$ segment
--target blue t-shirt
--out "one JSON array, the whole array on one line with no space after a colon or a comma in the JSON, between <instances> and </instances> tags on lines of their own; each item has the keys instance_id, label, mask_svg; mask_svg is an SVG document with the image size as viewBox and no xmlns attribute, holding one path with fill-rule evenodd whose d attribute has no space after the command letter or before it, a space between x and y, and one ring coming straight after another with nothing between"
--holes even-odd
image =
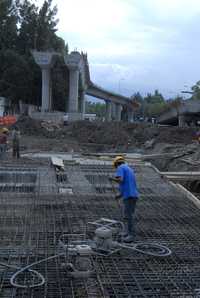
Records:
<instances>
[{"instance_id":1,"label":"blue t-shirt","mask_svg":"<svg viewBox=\"0 0 200 298\"><path fill-rule=\"evenodd\" d=\"M122 181L119 186L120 192L123 198L126 199L130 197L138 198L138 192L137 188L135 175L134 170L130 168L127 164L122 164L117 168L115 176L118 177L119 177L123 180Z\"/></svg>"}]
</instances>

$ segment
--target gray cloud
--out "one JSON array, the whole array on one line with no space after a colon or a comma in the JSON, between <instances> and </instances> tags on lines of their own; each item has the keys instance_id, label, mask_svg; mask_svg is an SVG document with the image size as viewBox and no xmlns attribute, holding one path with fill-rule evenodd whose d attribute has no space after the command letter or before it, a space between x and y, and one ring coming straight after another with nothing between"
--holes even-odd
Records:
<instances>
[{"instance_id":1,"label":"gray cloud","mask_svg":"<svg viewBox=\"0 0 200 298\"><path fill-rule=\"evenodd\" d=\"M71 8L70 20L74 23L71 27L63 17L64 13L63 9L65 4L60 0L58 0L58 9L62 2L61 24L59 28L59 33L69 44L71 51L75 48L88 52L90 66L92 79L98 84L102 86L118 92L119 90L126 95L130 95L134 92L141 91L141 93L150 92L157 88L167 96L171 96L178 93L182 90L184 85L192 86L200 77L198 62L199 62L200 42L198 38L200 31L199 23L200 9L200 1L195 0L109 0L100 2L105 6L102 8L97 0L93 0L93 4L98 3L99 12L94 10L95 6L94 4L89 12L79 12L77 17L78 6L73 11L73 3L69 1ZM108 10L104 18L99 16L107 7ZM89 9L90 0L85 0L86 6ZM115 2L115 10L111 10ZM75 6L79 1L75 0ZM87 19L92 17L92 21Z\"/></svg>"}]
</instances>

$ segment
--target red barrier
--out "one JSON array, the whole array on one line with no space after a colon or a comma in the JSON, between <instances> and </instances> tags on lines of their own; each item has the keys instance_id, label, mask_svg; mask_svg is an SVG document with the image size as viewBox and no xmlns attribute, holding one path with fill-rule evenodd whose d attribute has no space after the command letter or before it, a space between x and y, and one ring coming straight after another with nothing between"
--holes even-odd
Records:
<instances>
[{"instance_id":1,"label":"red barrier","mask_svg":"<svg viewBox=\"0 0 200 298\"><path fill-rule=\"evenodd\" d=\"M0 125L3 125L8 126L13 124L17 122L15 121L17 121L15 116L3 116L5 117L0 117Z\"/></svg>"}]
</instances>

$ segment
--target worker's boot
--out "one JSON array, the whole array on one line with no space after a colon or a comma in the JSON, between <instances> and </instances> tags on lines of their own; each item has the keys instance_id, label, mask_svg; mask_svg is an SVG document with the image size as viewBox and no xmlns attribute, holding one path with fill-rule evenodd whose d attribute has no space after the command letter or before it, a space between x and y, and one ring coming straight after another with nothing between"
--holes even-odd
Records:
<instances>
[{"instance_id":1,"label":"worker's boot","mask_svg":"<svg viewBox=\"0 0 200 298\"><path fill-rule=\"evenodd\" d=\"M127 235L124 239L123 237L123 242L128 243L130 243L134 241L134 237L131 235Z\"/></svg>"},{"instance_id":2,"label":"worker's boot","mask_svg":"<svg viewBox=\"0 0 200 298\"><path fill-rule=\"evenodd\" d=\"M123 231L119 233L119 240L120 242L124 242L124 237L125 239L128 235L128 232L124 231Z\"/></svg>"},{"instance_id":3,"label":"worker's boot","mask_svg":"<svg viewBox=\"0 0 200 298\"><path fill-rule=\"evenodd\" d=\"M128 232L124 231L123 230L120 234L121 237L127 237L128 236Z\"/></svg>"}]
</instances>

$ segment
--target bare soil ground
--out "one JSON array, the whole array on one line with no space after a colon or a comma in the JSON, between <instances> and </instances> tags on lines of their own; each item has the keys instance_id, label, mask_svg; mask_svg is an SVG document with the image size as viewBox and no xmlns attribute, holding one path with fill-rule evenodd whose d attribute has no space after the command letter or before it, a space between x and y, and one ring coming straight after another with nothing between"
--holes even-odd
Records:
<instances>
[{"instance_id":1,"label":"bare soil ground","mask_svg":"<svg viewBox=\"0 0 200 298\"><path fill-rule=\"evenodd\" d=\"M17 124L22 134L21 147L23 152L39 152L43 151L64 152L82 152L86 153L91 152L128 152L148 154L160 154L160 157L152 158L148 159L162 170L198 170L200 167L198 163L200 155L200 146L195 140L195 135L198 128L183 128L153 125L145 123L138 123L112 122L108 123L104 122L99 122L79 121L71 123L67 126L60 125L50 122L37 121L27 117L20 117ZM169 157L165 156L169 153L173 156Z\"/></svg>"}]
</instances>

